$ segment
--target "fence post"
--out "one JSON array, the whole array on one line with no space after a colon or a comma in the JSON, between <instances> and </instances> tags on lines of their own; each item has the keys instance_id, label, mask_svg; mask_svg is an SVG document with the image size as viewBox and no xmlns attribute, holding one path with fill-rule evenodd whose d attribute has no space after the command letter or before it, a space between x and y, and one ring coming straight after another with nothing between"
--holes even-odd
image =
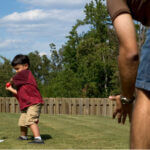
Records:
<instances>
[{"instance_id":1,"label":"fence post","mask_svg":"<svg viewBox=\"0 0 150 150\"><path fill-rule=\"evenodd\" d=\"M49 106L50 112L50 114L53 115L54 113L54 106L53 108L54 103L54 99L52 98L50 98L49 100L49 104L50 108Z\"/></svg>"},{"instance_id":2,"label":"fence post","mask_svg":"<svg viewBox=\"0 0 150 150\"><path fill-rule=\"evenodd\" d=\"M10 112L9 109L9 101L10 101L8 97L5 101L6 101L6 112L9 113Z\"/></svg>"},{"instance_id":3,"label":"fence post","mask_svg":"<svg viewBox=\"0 0 150 150\"><path fill-rule=\"evenodd\" d=\"M77 108L76 104L77 106L76 99L77 98L73 98L71 99L72 103L72 114L75 115L77 114Z\"/></svg>"},{"instance_id":4,"label":"fence post","mask_svg":"<svg viewBox=\"0 0 150 150\"><path fill-rule=\"evenodd\" d=\"M103 108L102 111L102 116L106 116L106 111L107 103L105 99L102 99Z\"/></svg>"}]
</instances>

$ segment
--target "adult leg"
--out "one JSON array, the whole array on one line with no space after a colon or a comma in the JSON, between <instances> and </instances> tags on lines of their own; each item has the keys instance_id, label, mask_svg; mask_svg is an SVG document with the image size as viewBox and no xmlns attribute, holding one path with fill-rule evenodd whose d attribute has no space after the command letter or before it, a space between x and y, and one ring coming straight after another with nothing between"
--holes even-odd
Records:
<instances>
[{"instance_id":1,"label":"adult leg","mask_svg":"<svg viewBox=\"0 0 150 150\"><path fill-rule=\"evenodd\" d=\"M130 145L131 149L150 149L150 92L144 90L138 89L137 92L137 98L135 104L135 106L133 112L131 127L131 140Z\"/></svg>"}]
</instances>

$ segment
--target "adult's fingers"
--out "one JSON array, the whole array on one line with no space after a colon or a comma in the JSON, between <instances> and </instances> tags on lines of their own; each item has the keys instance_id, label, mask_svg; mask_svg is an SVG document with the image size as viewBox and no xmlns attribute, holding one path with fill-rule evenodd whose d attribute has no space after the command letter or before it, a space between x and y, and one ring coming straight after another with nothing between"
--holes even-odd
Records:
<instances>
[{"instance_id":1,"label":"adult's fingers","mask_svg":"<svg viewBox=\"0 0 150 150\"><path fill-rule=\"evenodd\" d=\"M118 112L116 109L113 114L113 120L115 118Z\"/></svg>"},{"instance_id":2,"label":"adult's fingers","mask_svg":"<svg viewBox=\"0 0 150 150\"><path fill-rule=\"evenodd\" d=\"M127 114L124 114L122 120L122 124L124 124L126 120Z\"/></svg>"},{"instance_id":3,"label":"adult's fingers","mask_svg":"<svg viewBox=\"0 0 150 150\"><path fill-rule=\"evenodd\" d=\"M109 96L109 99L113 101L116 101L117 97L116 99L116 96Z\"/></svg>"},{"instance_id":4,"label":"adult's fingers","mask_svg":"<svg viewBox=\"0 0 150 150\"><path fill-rule=\"evenodd\" d=\"M117 116L118 120L118 123L121 123L122 114L120 113L119 112Z\"/></svg>"}]
</instances>

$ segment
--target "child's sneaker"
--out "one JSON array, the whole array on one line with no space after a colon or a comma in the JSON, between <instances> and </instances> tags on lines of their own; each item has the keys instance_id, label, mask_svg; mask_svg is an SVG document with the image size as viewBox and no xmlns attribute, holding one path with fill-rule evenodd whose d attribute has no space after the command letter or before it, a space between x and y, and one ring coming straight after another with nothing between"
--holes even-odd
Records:
<instances>
[{"instance_id":1,"label":"child's sneaker","mask_svg":"<svg viewBox=\"0 0 150 150\"><path fill-rule=\"evenodd\" d=\"M16 139L19 140L28 140L28 138L24 138L21 136L20 136Z\"/></svg>"},{"instance_id":2,"label":"child's sneaker","mask_svg":"<svg viewBox=\"0 0 150 150\"><path fill-rule=\"evenodd\" d=\"M44 144L44 141L43 140L35 139L32 141L27 143L32 144Z\"/></svg>"}]
</instances>

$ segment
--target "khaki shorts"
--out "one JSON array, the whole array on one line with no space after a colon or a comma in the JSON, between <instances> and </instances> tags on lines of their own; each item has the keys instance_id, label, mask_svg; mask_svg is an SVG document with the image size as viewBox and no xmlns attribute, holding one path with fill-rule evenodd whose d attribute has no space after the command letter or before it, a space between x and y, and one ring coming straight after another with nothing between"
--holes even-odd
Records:
<instances>
[{"instance_id":1,"label":"khaki shorts","mask_svg":"<svg viewBox=\"0 0 150 150\"><path fill-rule=\"evenodd\" d=\"M145 25L149 26L150 24L150 0L107 0L107 8L113 22L115 18L119 15L124 13L128 13L132 15L133 19L134 19L141 22L144 26Z\"/></svg>"},{"instance_id":2,"label":"khaki shorts","mask_svg":"<svg viewBox=\"0 0 150 150\"><path fill-rule=\"evenodd\" d=\"M29 106L26 110L25 110L21 112L21 115L19 119L18 125L21 126L26 126L26 127L32 124L37 123L38 123L41 111L42 105L44 104L36 104L34 105Z\"/></svg>"}]
</instances>

